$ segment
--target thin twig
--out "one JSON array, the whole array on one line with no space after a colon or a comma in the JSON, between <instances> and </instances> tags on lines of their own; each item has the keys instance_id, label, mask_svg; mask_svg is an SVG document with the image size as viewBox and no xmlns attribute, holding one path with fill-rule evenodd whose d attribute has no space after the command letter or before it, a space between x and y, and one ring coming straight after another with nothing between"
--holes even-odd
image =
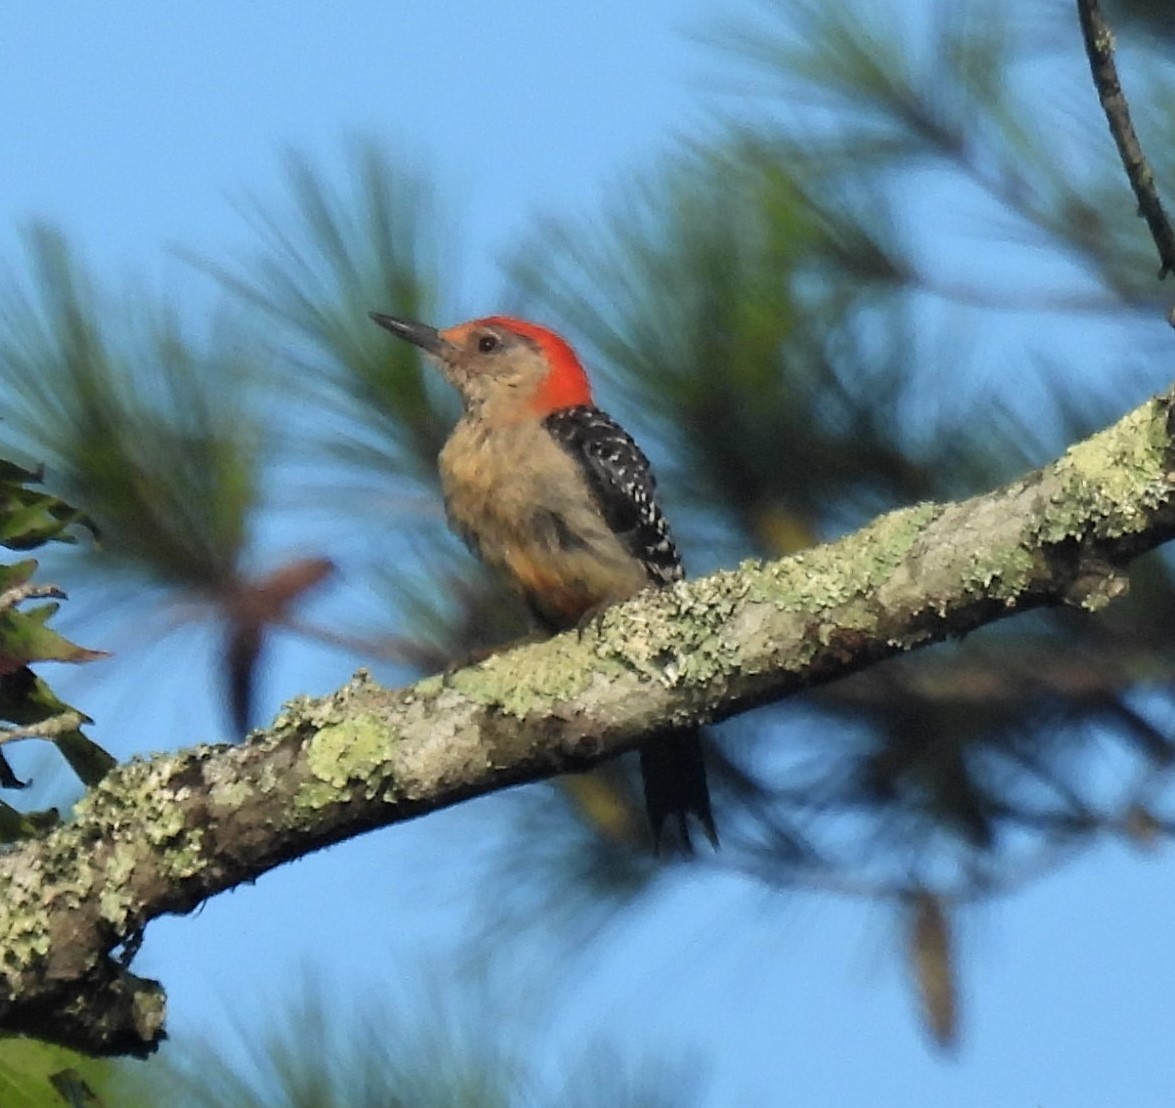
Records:
<instances>
[{"instance_id":1,"label":"thin twig","mask_svg":"<svg viewBox=\"0 0 1175 1108\"><path fill-rule=\"evenodd\" d=\"M1114 58L1114 35L1100 11L1097 0L1077 0L1078 13L1095 86L1123 164L1139 205L1139 212L1146 220L1160 257L1159 279L1175 271L1175 232L1165 213L1154 182L1153 172L1143 152L1131 121L1128 103L1120 85Z\"/></svg>"},{"instance_id":2,"label":"thin twig","mask_svg":"<svg viewBox=\"0 0 1175 1108\"><path fill-rule=\"evenodd\" d=\"M12 588L0 593L0 612L14 608L19 604L29 599L49 598L54 599L65 599L66 595L57 585L30 584L26 583Z\"/></svg>"},{"instance_id":3,"label":"thin twig","mask_svg":"<svg viewBox=\"0 0 1175 1108\"><path fill-rule=\"evenodd\" d=\"M0 745L19 740L34 739L52 739L78 729L85 721L80 713L70 710L33 724L14 727L0 726Z\"/></svg>"}]
</instances>

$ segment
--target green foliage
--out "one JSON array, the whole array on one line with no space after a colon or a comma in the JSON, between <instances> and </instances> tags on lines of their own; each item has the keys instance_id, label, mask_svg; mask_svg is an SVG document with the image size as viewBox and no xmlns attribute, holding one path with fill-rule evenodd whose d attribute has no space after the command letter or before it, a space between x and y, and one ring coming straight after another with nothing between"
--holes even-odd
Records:
<instances>
[{"instance_id":1,"label":"green foliage","mask_svg":"<svg viewBox=\"0 0 1175 1108\"><path fill-rule=\"evenodd\" d=\"M117 1063L91 1059L61 1047L22 1037L9 1037L0 1040L0 1102L7 1108L134 1108L160 1102L128 1098L119 1086Z\"/></svg>"},{"instance_id":2,"label":"green foliage","mask_svg":"<svg viewBox=\"0 0 1175 1108\"><path fill-rule=\"evenodd\" d=\"M70 529L73 524L83 522L82 514L53 496L33 486L43 480L43 475L28 470L0 458L0 543L13 550L30 549L52 540L72 542L74 537ZM10 587L14 582L0 578L0 588Z\"/></svg>"},{"instance_id":3,"label":"green foliage","mask_svg":"<svg viewBox=\"0 0 1175 1108\"><path fill-rule=\"evenodd\" d=\"M275 350L286 400L299 397L312 406L315 424L330 414L331 456L377 472L385 480L391 472L433 484L432 462L446 435L451 405L437 400L438 394L414 347L388 342L367 317L372 309L391 311L406 318L427 319L435 313L444 260L442 225L431 200L429 182L369 143L352 146L346 162L347 191L339 189L296 154L286 159L291 209L279 215L255 199L246 213L260 240L260 251L235 271L202 259L195 260L266 320L268 345ZM300 447L320 445L313 436Z\"/></svg>"},{"instance_id":4,"label":"green foliage","mask_svg":"<svg viewBox=\"0 0 1175 1108\"><path fill-rule=\"evenodd\" d=\"M545 998L529 994L521 1005L516 988L506 1004L492 1003L476 980L465 980L458 992L444 978L393 1001L354 996L345 1010L319 987L307 984L275 1006L282 1014L264 1035L242 1034L243 1056L229 1059L191 1042L175 1042L169 1050L132 1070L119 1067L120 1087L133 1103L165 1103L176 1108L442 1108L535 1108L552 1104L617 1108L687 1108L696 1099L681 1067L617 1061L615 1053L602 1047L577 1053L553 1081L543 1078L533 1059L543 1023L532 1014Z\"/></svg>"},{"instance_id":5,"label":"green foliage","mask_svg":"<svg viewBox=\"0 0 1175 1108\"><path fill-rule=\"evenodd\" d=\"M95 654L67 641L45 626L46 620L56 612L58 605L52 603L19 612L14 606L22 600L39 595L58 595L56 590L43 588L29 583L38 565L33 559L0 568L0 592L11 598L0 611L0 640L3 644L0 665L0 672L7 672L29 662L49 660L77 662L91 660ZM31 544L26 533L17 540L23 549Z\"/></svg>"},{"instance_id":6,"label":"green foliage","mask_svg":"<svg viewBox=\"0 0 1175 1108\"><path fill-rule=\"evenodd\" d=\"M222 337L214 354L202 354L185 340L173 311L143 295L136 297L133 315L103 295L57 233L36 225L24 235L33 272L32 291L12 286L0 306L0 381L15 400L7 414L15 438L28 452L47 459L59 484L99 527L103 552L120 566L137 568L161 582L213 593L226 590L236 578L256 497L256 470L261 436L248 404L245 356L231 338Z\"/></svg>"},{"instance_id":7,"label":"green foliage","mask_svg":"<svg viewBox=\"0 0 1175 1108\"><path fill-rule=\"evenodd\" d=\"M329 560L300 554L265 573L251 574L252 532L261 519L260 474L275 435L260 413L260 346L221 325L201 344L187 337L174 310L154 296L136 295L132 311L103 292L55 231L36 225L24 234L32 274L24 283L12 283L0 301L0 384L11 397L7 433L26 455L46 458L57 486L74 502L82 504L101 537L96 561L108 582L115 573L141 586L137 595L162 595L213 616L225 626L224 665L234 728L243 733L251 719L253 678L270 627L289 621L294 603L331 573Z\"/></svg>"},{"instance_id":8,"label":"green foliage","mask_svg":"<svg viewBox=\"0 0 1175 1108\"><path fill-rule=\"evenodd\" d=\"M46 625L59 606L53 602L27 607L28 600L63 596L58 588L33 583L37 562L29 559L0 567L0 719L12 726L0 729L0 743L23 738L51 739L84 785L96 784L114 763L112 758L79 730L88 718L59 700L29 665L45 661L84 662L102 657L101 653L73 644ZM80 520L79 513L54 497L34 488L40 476L8 462L0 462L0 545L23 552L51 541L73 541L68 529ZM0 842L31 835L52 821L54 812L21 814L9 805L0 804ZM0 787L15 788L21 785L6 758L0 752Z\"/></svg>"}]
</instances>

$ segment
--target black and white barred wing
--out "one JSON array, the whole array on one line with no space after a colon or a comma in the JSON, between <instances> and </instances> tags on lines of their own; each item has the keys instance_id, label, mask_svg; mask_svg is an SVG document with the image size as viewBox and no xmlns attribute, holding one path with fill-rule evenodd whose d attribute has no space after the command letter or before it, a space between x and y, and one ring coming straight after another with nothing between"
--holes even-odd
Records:
<instances>
[{"instance_id":1,"label":"black and white barred wing","mask_svg":"<svg viewBox=\"0 0 1175 1108\"><path fill-rule=\"evenodd\" d=\"M631 554L643 564L652 584L663 585L682 579L684 573L681 558L673 541L668 524L655 499L656 484L649 461L631 436L605 413L594 407L579 406L556 411L546 418L545 425L556 440L582 466L596 504L609 527Z\"/></svg>"}]
</instances>

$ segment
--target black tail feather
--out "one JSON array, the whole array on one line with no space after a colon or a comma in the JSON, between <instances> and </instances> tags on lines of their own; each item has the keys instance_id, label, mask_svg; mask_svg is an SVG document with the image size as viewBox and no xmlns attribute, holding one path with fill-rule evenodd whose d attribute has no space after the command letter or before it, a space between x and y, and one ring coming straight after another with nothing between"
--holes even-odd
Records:
<instances>
[{"instance_id":1,"label":"black tail feather","mask_svg":"<svg viewBox=\"0 0 1175 1108\"><path fill-rule=\"evenodd\" d=\"M693 816L701 825L712 845L717 849L719 841L711 809L700 731L695 728L668 731L640 749L640 763L643 782L645 803L655 850L660 854L666 821L670 821L677 828L681 849L686 853L693 853L693 844L690 837L689 817Z\"/></svg>"}]
</instances>

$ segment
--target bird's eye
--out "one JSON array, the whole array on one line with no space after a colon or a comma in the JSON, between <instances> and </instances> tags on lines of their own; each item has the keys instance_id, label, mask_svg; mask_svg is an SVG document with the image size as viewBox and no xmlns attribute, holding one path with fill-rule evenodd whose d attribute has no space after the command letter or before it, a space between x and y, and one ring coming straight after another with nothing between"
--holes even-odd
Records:
<instances>
[{"instance_id":1,"label":"bird's eye","mask_svg":"<svg viewBox=\"0 0 1175 1108\"><path fill-rule=\"evenodd\" d=\"M490 353L499 347L499 340L497 336L491 335L483 335L478 341L478 350L482 353Z\"/></svg>"}]
</instances>

